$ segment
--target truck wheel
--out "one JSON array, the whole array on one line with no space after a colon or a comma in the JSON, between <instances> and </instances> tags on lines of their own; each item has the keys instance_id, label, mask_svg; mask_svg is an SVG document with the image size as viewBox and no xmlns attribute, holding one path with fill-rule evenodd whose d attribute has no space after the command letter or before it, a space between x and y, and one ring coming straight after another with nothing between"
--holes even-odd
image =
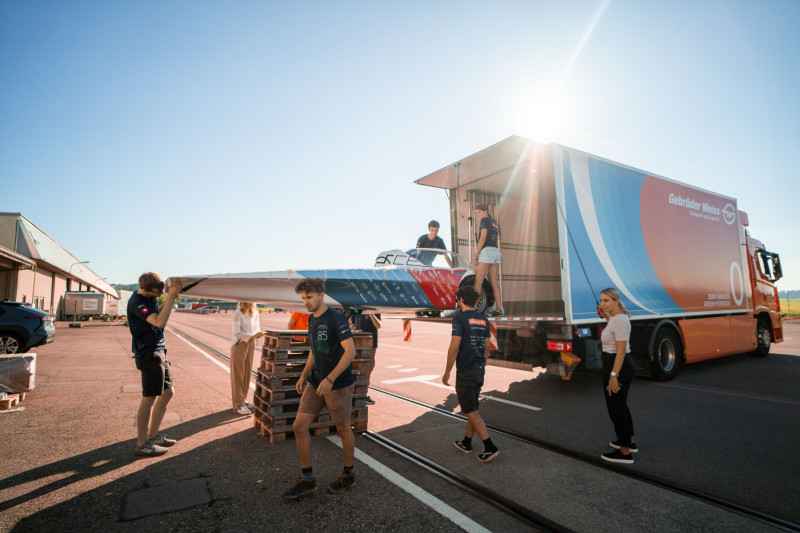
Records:
<instances>
[{"instance_id":1,"label":"truck wheel","mask_svg":"<svg viewBox=\"0 0 800 533\"><path fill-rule=\"evenodd\" d=\"M483 282L480 296L476 306L476 311L482 314L495 303L493 294L488 280L484 280ZM465 276L459 284L459 288L466 285L474 286L474 275L468 275L470 276Z\"/></svg>"},{"instance_id":2,"label":"truck wheel","mask_svg":"<svg viewBox=\"0 0 800 533\"><path fill-rule=\"evenodd\" d=\"M757 325L757 348L748 354L754 357L766 357L769 353L771 345L771 332L768 324L764 319L759 319Z\"/></svg>"},{"instance_id":3,"label":"truck wheel","mask_svg":"<svg viewBox=\"0 0 800 533\"><path fill-rule=\"evenodd\" d=\"M22 352L22 341L20 337L11 333L0 333L0 354L14 354Z\"/></svg>"},{"instance_id":4,"label":"truck wheel","mask_svg":"<svg viewBox=\"0 0 800 533\"><path fill-rule=\"evenodd\" d=\"M653 351L651 363L652 371L652 375L659 380L665 381L673 379L677 373L682 357L682 348L680 339L677 333L672 329L668 327L662 327L657 331L653 347Z\"/></svg>"}]
</instances>

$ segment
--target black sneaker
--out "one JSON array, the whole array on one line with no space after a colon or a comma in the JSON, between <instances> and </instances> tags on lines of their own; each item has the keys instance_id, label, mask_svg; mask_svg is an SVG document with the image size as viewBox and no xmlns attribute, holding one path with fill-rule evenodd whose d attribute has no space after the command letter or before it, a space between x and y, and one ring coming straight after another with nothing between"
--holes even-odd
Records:
<instances>
[{"instance_id":1,"label":"black sneaker","mask_svg":"<svg viewBox=\"0 0 800 533\"><path fill-rule=\"evenodd\" d=\"M617 463L628 464L633 464L634 460L632 454L624 454L618 450L614 450L616 451L606 453L601 455L601 458L606 461Z\"/></svg>"},{"instance_id":2,"label":"black sneaker","mask_svg":"<svg viewBox=\"0 0 800 533\"><path fill-rule=\"evenodd\" d=\"M454 445L458 450L464 452L462 453L468 454L472 452L472 448L470 444L470 446L466 446L463 442L464 441L457 440L455 442L454 440Z\"/></svg>"},{"instance_id":3,"label":"black sneaker","mask_svg":"<svg viewBox=\"0 0 800 533\"><path fill-rule=\"evenodd\" d=\"M154 445L165 447L170 447L176 444L177 440L166 437L164 434L160 433L158 435L150 440Z\"/></svg>"},{"instance_id":4,"label":"black sneaker","mask_svg":"<svg viewBox=\"0 0 800 533\"><path fill-rule=\"evenodd\" d=\"M371 397L367 396L365 400L365 404L368 405L374 405L375 403L375 402Z\"/></svg>"},{"instance_id":5,"label":"black sneaker","mask_svg":"<svg viewBox=\"0 0 800 533\"><path fill-rule=\"evenodd\" d=\"M355 486L356 484L355 475L342 472L336 480L328 485L327 490L331 493L340 493Z\"/></svg>"},{"instance_id":6,"label":"black sneaker","mask_svg":"<svg viewBox=\"0 0 800 533\"><path fill-rule=\"evenodd\" d=\"M633 453L637 453L638 449L635 443L632 443L628 445L629 451ZM609 444L612 448L619 449L621 448L619 441L614 441L609 443Z\"/></svg>"},{"instance_id":7,"label":"black sneaker","mask_svg":"<svg viewBox=\"0 0 800 533\"><path fill-rule=\"evenodd\" d=\"M477 456L478 461L486 463L492 461L499 453L499 449L495 449L491 451L485 450Z\"/></svg>"},{"instance_id":8,"label":"black sneaker","mask_svg":"<svg viewBox=\"0 0 800 533\"><path fill-rule=\"evenodd\" d=\"M289 490L284 492L282 496L284 501L288 501L298 499L317 491L317 487L315 477L310 481L306 481L301 477L297 477L293 486Z\"/></svg>"},{"instance_id":9,"label":"black sneaker","mask_svg":"<svg viewBox=\"0 0 800 533\"><path fill-rule=\"evenodd\" d=\"M148 440L145 445L141 447L135 446L134 451L134 456L150 457L154 457L162 455L168 452L168 448L154 444L152 440Z\"/></svg>"}]
</instances>

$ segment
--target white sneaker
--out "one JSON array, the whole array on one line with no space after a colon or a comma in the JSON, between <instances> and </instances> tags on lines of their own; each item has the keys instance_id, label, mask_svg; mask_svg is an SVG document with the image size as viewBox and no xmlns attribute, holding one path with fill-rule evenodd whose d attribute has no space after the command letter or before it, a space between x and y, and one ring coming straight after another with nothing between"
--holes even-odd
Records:
<instances>
[{"instance_id":1,"label":"white sneaker","mask_svg":"<svg viewBox=\"0 0 800 533\"><path fill-rule=\"evenodd\" d=\"M238 414L243 415L248 415L252 414L251 410L246 406L240 406L236 411Z\"/></svg>"}]
</instances>

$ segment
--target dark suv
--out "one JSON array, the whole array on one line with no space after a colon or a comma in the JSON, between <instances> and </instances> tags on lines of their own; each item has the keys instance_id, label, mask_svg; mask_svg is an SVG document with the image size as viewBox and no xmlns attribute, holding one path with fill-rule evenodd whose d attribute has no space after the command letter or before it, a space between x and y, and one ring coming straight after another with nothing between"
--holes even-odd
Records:
<instances>
[{"instance_id":1,"label":"dark suv","mask_svg":"<svg viewBox=\"0 0 800 533\"><path fill-rule=\"evenodd\" d=\"M53 341L55 336L55 328L53 322L53 316L40 310L30 307L24 303L1 300L0 305L0 354L10 354L26 352L30 349Z\"/></svg>"}]
</instances>

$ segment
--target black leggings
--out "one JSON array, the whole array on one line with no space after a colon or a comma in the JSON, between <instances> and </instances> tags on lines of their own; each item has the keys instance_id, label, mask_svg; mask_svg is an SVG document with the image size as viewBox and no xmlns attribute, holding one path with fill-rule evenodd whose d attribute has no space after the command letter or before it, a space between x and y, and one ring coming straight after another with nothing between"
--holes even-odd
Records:
<instances>
[{"instance_id":1,"label":"black leggings","mask_svg":"<svg viewBox=\"0 0 800 533\"><path fill-rule=\"evenodd\" d=\"M635 374L635 365L629 354L626 355L617 378L620 388L619 392L609 395L607 388L609 384L610 374L613 369L616 354L602 352L603 367L602 378L603 391L609 416L614 426L618 442L623 445L630 443L634 432L632 417L627 404L628 391Z\"/></svg>"}]
</instances>

